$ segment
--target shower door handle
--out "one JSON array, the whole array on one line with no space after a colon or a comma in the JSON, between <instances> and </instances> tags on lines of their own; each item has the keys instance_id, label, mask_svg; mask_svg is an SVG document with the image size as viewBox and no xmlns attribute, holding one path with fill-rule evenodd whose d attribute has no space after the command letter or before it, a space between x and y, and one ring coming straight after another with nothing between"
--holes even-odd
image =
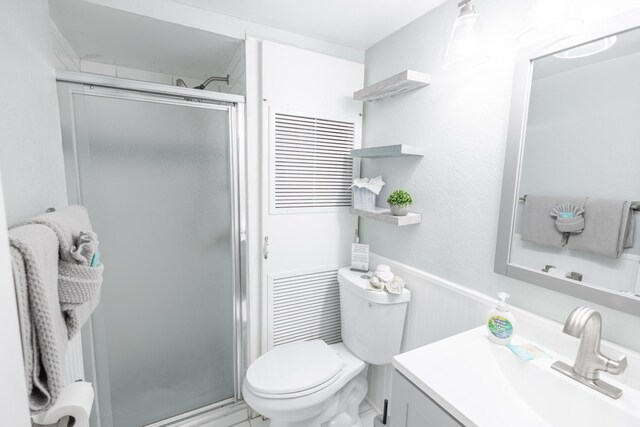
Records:
<instances>
[{"instance_id":1,"label":"shower door handle","mask_svg":"<svg viewBox=\"0 0 640 427\"><path fill-rule=\"evenodd\" d=\"M266 235L264 239L263 250L263 255L265 260L268 259L269 253L269 237L267 236Z\"/></svg>"}]
</instances>

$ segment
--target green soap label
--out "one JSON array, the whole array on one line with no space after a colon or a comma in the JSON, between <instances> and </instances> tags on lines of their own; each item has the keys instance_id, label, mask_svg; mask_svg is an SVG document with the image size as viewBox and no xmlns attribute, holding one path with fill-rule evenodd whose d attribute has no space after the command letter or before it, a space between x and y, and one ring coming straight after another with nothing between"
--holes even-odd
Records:
<instances>
[{"instance_id":1,"label":"green soap label","mask_svg":"<svg viewBox=\"0 0 640 427\"><path fill-rule=\"evenodd\" d=\"M501 316L497 315L491 317L488 322L488 327L490 332L496 337L500 339L508 338L512 335L513 331L513 325L509 320Z\"/></svg>"}]
</instances>

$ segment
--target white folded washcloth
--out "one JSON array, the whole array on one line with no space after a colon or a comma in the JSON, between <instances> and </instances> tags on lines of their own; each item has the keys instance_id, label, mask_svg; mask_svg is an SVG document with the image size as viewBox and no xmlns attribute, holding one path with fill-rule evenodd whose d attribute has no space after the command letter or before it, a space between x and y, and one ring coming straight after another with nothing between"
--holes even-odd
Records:
<instances>
[{"instance_id":1,"label":"white folded washcloth","mask_svg":"<svg viewBox=\"0 0 640 427\"><path fill-rule=\"evenodd\" d=\"M377 195L380 193L381 189L385 184L381 176L373 178L369 179L370 178L358 178L354 179L354 183L350 188L356 187L359 188L366 188L371 191Z\"/></svg>"},{"instance_id":2,"label":"white folded washcloth","mask_svg":"<svg viewBox=\"0 0 640 427\"><path fill-rule=\"evenodd\" d=\"M392 294L398 295L402 294L403 289L405 285L405 281L399 276L396 275L391 282L389 282L385 283L385 287L386 291Z\"/></svg>"}]
</instances>

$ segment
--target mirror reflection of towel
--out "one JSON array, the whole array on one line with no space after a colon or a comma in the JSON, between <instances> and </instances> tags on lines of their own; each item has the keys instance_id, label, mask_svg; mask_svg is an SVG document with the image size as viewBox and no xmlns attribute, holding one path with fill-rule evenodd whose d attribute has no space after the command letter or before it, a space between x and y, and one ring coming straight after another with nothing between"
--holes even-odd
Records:
<instances>
[{"instance_id":1,"label":"mirror reflection of towel","mask_svg":"<svg viewBox=\"0 0 640 427\"><path fill-rule=\"evenodd\" d=\"M525 198L521 229L520 231L522 240L542 245L551 246L560 248L563 247L563 234L556 228L556 218L551 215L553 209L560 205L569 203L581 208L585 205L586 198L559 197L528 194Z\"/></svg>"},{"instance_id":2,"label":"mirror reflection of towel","mask_svg":"<svg viewBox=\"0 0 640 427\"><path fill-rule=\"evenodd\" d=\"M617 258L621 256L625 248L633 247L634 242L634 236L635 220L631 202L623 200L594 199L589 198L585 205L585 228L581 234L571 236L567 245L569 249L583 251Z\"/></svg>"}]
</instances>

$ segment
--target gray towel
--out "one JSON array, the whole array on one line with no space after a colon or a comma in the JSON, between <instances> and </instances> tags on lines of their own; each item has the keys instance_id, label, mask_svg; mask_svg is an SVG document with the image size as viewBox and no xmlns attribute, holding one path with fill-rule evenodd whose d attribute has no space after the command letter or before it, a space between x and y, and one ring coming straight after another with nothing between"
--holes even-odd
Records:
<instances>
[{"instance_id":1,"label":"gray towel","mask_svg":"<svg viewBox=\"0 0 640 427\"><path fill-rule=\"evenodd\" d=\"M69 334L69 339L79 332L83 325L90 317L100 300L100 293L102 281L102 274L104 268L102 264L97 267L93 267L60 261L58 273L58 279L59 299L61 308L65 315L66 324Z\"/></svg>"},{"instance_id":2,"label":"gray towel","mask_svg":"<svg viewBox=\"0 0 640 427\"><path fill-rule=\"evenodd\" d=\"M71 205L55 211L45 213L29 219L18 224L18 225L31 224L42 224L48 226L55 232L58 237L59 243L59 255L61 260L74 263L77 262L72 253L77 245L77 240L82 233L91 232L93 231L87 211L83 206L75 205Z\"/></svg>"},{"instance_id":3,"label":"gray towel","mask_svg":"<svg viewBox=\"0 0 640 427\"><path fill-rule=\"evenodd\" d=\"M58 240L55 233L48 227L41 225L25 225L9 229L9 235L13 272L17 298L26 378L29 396L30 409L34 414L47 409L56 401L63 386L64 362L68 345L67 330L60 308L58 290Z\"/></svg>"},{"instance_id":4,"label":"gray towel","mask_svg":"<svg viewBox=\"0 0 640 427\"><path fill-rule=\"evenodd\" d=\"M528 194L525 200L520 234L522 239L537 244L558 247L563 247L563 235L556 227L556 218L551 215L553 209L561 204L570 203L583 208L586 198L557 197Z\"/></svg>"},{"instance_id":5,"label":"gray towel","mask_svg":"<svg viewBox=\"0 0 640 427\"><path fill-rule=\"evenodd\" d=\"M61 307L64 312L69 339L73 338L89 318L99 301L102 280L103 266L90 267L83 255L88 256L87 252L91 250L97 250L97 239L95 238L86 208L76 205L65 207L55 211L46 213L27 220L20 224L40 224L45 225L53 230L57 236L59 244L59 255L60 259L58 275L58 285L60 296Z\"/></svg>"},{"instance_id":6,"label":"gray towel","mask_svg":"<svg viewBox=\"0 0 640 427\"><path fill-rule=\"evenodd\" d=\"M585 228L581 234L571 236L567 245L568 249L578 250L617 258L622 255L624 249L633 246L635 221L630 201L620 200L594 199L590 198L586 201L584 214L585 222Z\"/></svg>"}]
</instances>

